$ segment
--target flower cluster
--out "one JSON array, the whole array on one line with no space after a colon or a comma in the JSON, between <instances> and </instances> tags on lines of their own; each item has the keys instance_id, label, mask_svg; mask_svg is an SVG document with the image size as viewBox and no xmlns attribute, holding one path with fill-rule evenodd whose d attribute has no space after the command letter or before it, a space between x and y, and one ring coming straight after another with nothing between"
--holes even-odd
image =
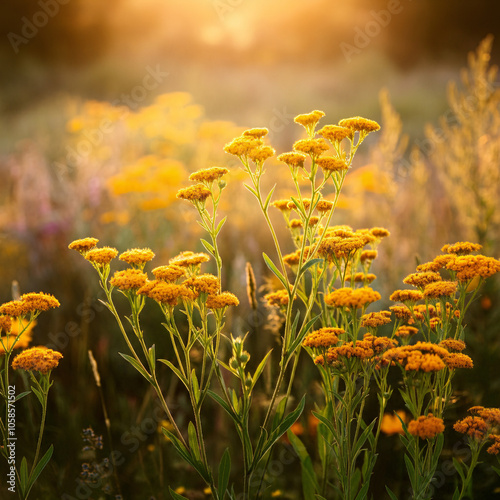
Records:
<instances>
[{"instance_id":1,"label":"flower cluster","mask_svg":"<svg viewBox=\"0 0 500 500\"><path fill-rule=\"evenodd\" d=\"M63 358L63 356L60 352L44 347L35 347L26 350L17 355L12 362L12 366L15 370L20 369L28 371L37 371L46 374L59 365L59 360Z\"/></svg>"},{"instance_id":2,"label":"flower cluster","mask_svg":"<svg viewBox=\"0 0 500 500\"><path fill-rule=\"evenodd\" d=\"M411 435L420 437L422 439L431 439L435 438L438 434L444 432L444 427L443 420L440 418L434 417L432 413L427 414L429 415L423 416L419 416L418 419L410 421L407 427L408 431Z\"/></svg>"},{"instance_id":3,"label":"flower cluster","mask_svg":"<svg viewBox=\"0 0 500 500\"><path fill-rule=\"evenodd\" d=\"M344 287L333 291L325 297L325 303L331 307L346 307L352 309L362 309L371 303L381 299L381 296L379 292L375 291L369 287L366 287L355 289L348 287Z\"/></svg>"}]
</instances>

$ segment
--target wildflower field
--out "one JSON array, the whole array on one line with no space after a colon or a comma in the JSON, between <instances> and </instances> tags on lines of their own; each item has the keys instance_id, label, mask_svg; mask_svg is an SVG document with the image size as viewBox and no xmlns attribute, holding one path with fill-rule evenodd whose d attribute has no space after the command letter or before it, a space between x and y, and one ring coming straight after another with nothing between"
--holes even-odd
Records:
<instances>
[{"instance_id":1,"label":"wildflower field","mask_svg":"<svg viewBox=\"0 0 500 500\"><path fill-rule=\"evenodd\" d=\"M451 500L500 498L500 95L497 68L491 61L493 37L485 37L447 88L447 111L425 127L420 147L411 142L387 88L380 89L375 116L361 116L354 103L346 116L338 116L320 100L284 124L273 120L249 123L213 118L188 91L161 92L143 104L79 98L66 99L57 134L43 128L40 141L24 138L13 152L0 158L2 210L0 219L0 499L159 499ZM148 68L149 82L162 75Z\"/></svg>"}]
</instances>

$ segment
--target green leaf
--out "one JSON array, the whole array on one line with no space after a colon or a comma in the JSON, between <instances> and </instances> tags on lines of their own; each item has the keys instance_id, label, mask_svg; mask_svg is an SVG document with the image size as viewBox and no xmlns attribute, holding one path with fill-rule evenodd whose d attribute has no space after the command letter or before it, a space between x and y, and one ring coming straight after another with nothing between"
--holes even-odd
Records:
<instances>
[{"instance_id":1,"label":"green leaf","mask_svg":"<svg viewBox=\"0 0 500 500\"><path fill-rule=\"evenodd\" d=\"M191 373L191 382L193 394L197 406L198 406L200 398L200 391L198 382L197 377L194 368Z\"/></svg>"},{"instance_id":2,"label":"green leaf","mask_svg":"<svg viewBox=\"0 0 500 500\"><path fill-rule=\"evenodd\" d=\"M158 361L163 363L169 367L189 391L189 387L187 379L180 371L179 369L172 364L173 363L168 360L164 359L159 359Z\"/></svg>"},{"instance_id":3,"label":"green leaf","mask_svg":"<svg viewBox=\"0 0 500 500\"><path fill-rule=\"evenodd\" d=\"M324 424L326 428L330 431L333 436L336 436L337 433L333 423L321 414L317 412L313 411L312 410L312 414L321 421L320 422Z\"/></svg>"},{"instance_id":4,"label":"green leaf","mask_svg":"<svg viewBox=\"0 0 500 500\"><path fill-rule=\"evenodd\" d=\"M287 433L288 438L299 458L301 463L302 480L303 498L307 499L314 498L314 495L320 490L318 482L311 459L302 441L288 428Z\"/></svg>"},{"instance_id":5,"label":"green leaf","mask_svg":"<svg viewBox=\"0 0 500 500\"><path fill-rule=\"evenodd\" d=\"M188 500L187 497L185 497L177 493L169 486L169 491L171 495L174 500Z\"/></svg>"},{"instance_id":6,"label":"green leaf","mask_svg":"<svg viewBox=\"0 0 500 500\"><path fill-rule=\"evenodd\" d=\"M217 402L228 414L233 420L234 421L239 424L240 423L240 419L239 417L228 404L227 402L223 400L220 396L213 391L212 390L208 390L207 392L209 396Z\"/></svg>"},{"instance_id":7,"label":"green leaf","mask_svg":"<svg viewBox=\"0 0 500 500\"><path fill-rule=\"evenodd\" d=\"M391 500L398 500L397 496L394 494L388 486L386 486L386 490Z\"/></svg>"},{"instance_id":8,"label":"green leaf","mask_svg":"<svg viewBox=\"0 0 500 500\"><path fill-rule=\"evenodd\" d=\"M52 456L53 452L53 445L51 445L35 467L30 475L28 483L28 487L25 493L26 497L27 497L31 489L40 475L43 470L50 460Z\"/></svg>"},{"instance_id":9,"label":"green leaf","mask_svg":"<svg viewBox=\"0 0 500 500\"><path fill-rule=\"evenodd\" d=\"M29 482L28 473L28 469L26 457L23 457L22 462L21 460L20 475L20 490L21 488L22 497L24 497L28 487L28 480Z\"/></svg>"},{"instance_id":10,"label":"green leaf","mask_svg":"<svg viewBox=\"0 0 500 500\"><path fill-rule=\"evenodd\" d=\"M299 200L292 196L291 199L291 200L295 205L298 212L302 214L302 215L305 220L307 216L303 209L303 207Z\"/></svg>"},{"instance_id":11,"label":"green leaf","mask_svg":"<svg viewBox=\"0 0 500 500\"><path fill-rule=\"evenodd\" d=\"M296 409L287 415L277 427L270 434L262 449L258 456L256 451L252 465L252 468L257 466L260 461L267 453L272 447L275 443L293 424L297 420L301 414L303 410L305 403L305 395L304 395Z\"/></svg>"},{"instance_id":12,"label":"green leaf","mask_svg":"<svg viewBox=\"0 0 500 500\"><path fill-rule=\"evenodd\" d=\"M365 500L367 497L368 490L370 485L370 483L368 479L366 479L365 482L360 490L357 495L355 500Z\"/></svg>"},{"instance_id":13,"label":"green leaf","mask_svg":"<svg viewBox=\"0 0 500 500\"><path fill-rule=\"evenodd\" d=\"M454 457L452 457L453 463L456 470L460 476L462 480L462 482L465 482L465 475L462 464Z\"/></svg>"},{"instance_id":14,"label":"green leaf","mask_svg":"<svg viewBox=\"0 0 500 500\"><path fill-rule=\"evenodd\" d=\"M285 409L286 402L286 398L283 397L278 404L276 408L276 412L272 422L271 431L278 427L278 426L283 419L283 417Z\"/></svg>"},{"instance_id":15,"label":"green leaf","mask_svg":"<svg viewBox=\"0 0 500 500\"><path fill-rule=\"evenodd\" d=\"M44 402L44 397L42 393L36 388L32 386L32 390L33 392L36 396L43 408Z\"/></svg>"},{"instance_id":16,"label":"green leaf","mask_svg":"<svg viewBox=\"0 0 500 500\"><path fill-rule=\"evenodd\" d=\"M306 325L302 327L299 333L289 347L287 355L291 355L303 340L307 334L309 330L314 324L321 315L318 315L308 321Z\"/></svg>"},{"instance_id":17,"label":"green leaf","mask_svg":"<svg viewBox=\"0 0 500 500\"><path fill-rule=\"evenodd\" d=\"M257 191L247 184L244 184L244 187L248 189L256 198L259 198L259 196L257 192Z\"/></svg>"},{"instance_id":18,"label":"green leaf","mask_svg":"<svg viewBox=\"0 0 500 500\"><path fill-rule=\"evenodd\" d=\"M227 219L227 216L225 216L219 223L216 229L216 236L218 235L223 226Z\"/></svg>"},{"instance_id":19,"label":"green leaf","mask_svg":"<svg viewBox=\"0 0 500 500\"><path fill-rule=\"evenodd\" d=\"M266 264L273 273L278 278L285 288L287 291L288 289L288 284L285 278L281 272L280 272L272 261L267 255L266 253L263 253L263 257Z\"/></svg>"},{"instance_id":20,"label":"green leaf","mask_svg":"<svg viewBox=\"0 0 500 500\"><path fill-rule=\"evenodd\" d=\"M266 363L272 351L272 348L265 356L259 364L254 374L252 379L252 383L250 388L250 392L252 391L265 366Z\"/></svg>"},{"instance_id":21,"label":"green leaf","mask_svg":"<svg viewBox=\"0 0 500 500\"><path fill-rule=\"evenodd\" d=\"M416 491L416 484L414 484L414 475L415 475L413 463L412 465L411 460L408 455L405 454L404 457L405 462L408 474L413 490L414 491Z\"/></svg>"},{"instance_id":22,"label":"green leaf","mask_svg":"<svg viewBox=\"0 0 500 500\"><path fill-rule=\"evenodd\" d=\"M148 352L148 356L151 368L155 366L156 358L156 353L155 346L154 344L149 348Z\"/></svg>"},{"instance_id":23,"label":"green leaf","mask_svg":"<svg viewBox=\"0 0 500 500\"><path fill-rule=\"evenodd\" d=\"M494 466L492 466L492 468L500 477L500 468L498 468Z\"/></svg>"},{"instance_id":24,"label":"green leaf","mask_svg":"<svg viewBox=\"0 0 500 500\"><path fill-rule=\"evenodd\" d=\"M452 500L460 500L460 492L457 486L456 488L453 495Z\"/></svg>"},{"instance_id":25,"label":"green leaf","mask_svg":"<svg viewBox=\"0 0 500 500\"><path fill-rule=\"evenodd\" d=\"M15 397L15 402L19 401L21 399L31 393L31 391L26 391L19 394Z\"/></svg>"},{"instance_id":26,"label":"green leaf","mask_svg":"<svg viewBox=\"0 0 500 500\"><path fill-rule=\"evenodd\" d=\"M151 381L151 377L141 364L134 358L128 355L123 353L119 353L122 357L130 363L149 383Z\"/></svg>"},{"instance_id":27,"label":"green leaf","mask_svg":"<svg viewBox=\"0 0 500 500\"><path fill-rule=\"evenodd\" d=\"M201 238L200 240L205 249L213 256L215 256L215 252L214 248L209 242L204 239Z\"/></svg>"},{"instance_id":28,"label":"green leaf","mask_svg":"<svg viewBox=\"0 0 500 500\"><path fill-rule=\"evenodd\" d=\"M309 268L319 263L323 262L323 259L318 258L314 258L305 263L299 270L297 275L297 279L301 277Z\"/></svg>"},{"instance_id":29,"label":"green leaf","mask_svg":"<svg viewBox=\"0 0 500 500\"><path fill-rule=\"evenodd\" d=\"M231 467L231 462L230 453L228 448L226 448L221 460L218 471L218 490L220 498L223 499L225 494L228 487Z\"/></svg>"},{"instance_id":30,"label":"green leaf","mask_svg":"<svg viewBox=\"0 0 500 500\"><path fill-rule=\"evenodd\" d=\"M201 461L200 449L199 448L196 430L194 424L191 422L189 422L188 427L188 438L191 454L196 460Z\"/></svg>"},{"instance_id":31,"label":"green leaf","mask_svg":"<svg viewBox=\"0 0 500 500\"><path fill-rule=\"evenodd\" d=\"M268 207L273 193L276 187L276 183L270 191L268 195L264 204L263 209L264 213L266 211Z\"/></svg>"},{"instance_id":32,"label":"green leaf","mask_svg":"<svg viewBox=\"0 0 500 500\"><path fill-rule=\"evenodd\" d=\"M363 432L358 439L353 448L352 454L353 460L355 460L361 451L362 447L368 438L369 435L372 431L374 425L376 421L376 419L373 421L367 426L366 427Z\"/></svg>"}]
</instances>

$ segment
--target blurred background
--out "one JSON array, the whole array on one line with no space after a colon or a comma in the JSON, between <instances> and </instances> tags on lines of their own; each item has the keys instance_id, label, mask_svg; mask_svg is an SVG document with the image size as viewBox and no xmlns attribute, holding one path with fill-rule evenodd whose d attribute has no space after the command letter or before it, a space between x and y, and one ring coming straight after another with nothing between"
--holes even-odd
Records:
<instances>
[{"instance_id":1,"label":"blurred background","mask_svg":"<svg viewBox=\"0 0 500 500\"><path fill-rule=\"evenodd\" d=\"M355 227L384 226L391 231L373 268L379 277L374 285L386 298L419 263L432 259L444 244L466 239L483 244L485 255L500 257L500 91L495 66L500 60L500 3L490 0L463 2L420 0L352 0L348 2L321 0L107 0L46 0L25 2L3 1L0 20L0 303L12 299L12 280L18 281L21 292L44 291L56 295L62 308L41 316L34 331L34 343L58 348L64 355L52 389L46 443L55 442L54 458L38 484L38 498L61 498L64 493L77 498L113 498L117 487L90 489L78 480L84 460L82 430L90 426L99 434L106 434L101 404L86 353L92 348L99 366L112 426L112 439L105 439L101 459L119 449L126 459L118 471L122 488L134 498L161 498L165 483L178 486L189 477L153 425L132 433L153 414L154 402L141 381L116 353L125 349L115 325L97 300L99 291L92 267L66 246L74 239L91 235L120 250L148 246L157 254L152 266L161 265L181 250L201 250L194 209L174 196L192 171L214 165L231 167L221 213L231 215L220 236L225 270L223 287L236 293L242 303L227 327L236 334L265 329L267 309L253 313L245 301L245 263L251 261L261 286L267 279L260 253L274 251L257 208L242 186L244 175L222 147L247 127L269 127L269 140L279 153L289 150L303 132L292 117L318 108L327 113L319 125L358 115L379 121L383 130L369 136L355 160L333 222ZM471 313L469 353L475 361L474 371L457 380L459 392L454 418L474 403L499 407L499 282L492 278ZM270 161L266 183L278 183L276 198L290 194L286 168ZM152 339L169 350L158 329L158 312L152 307L147 316ZM486 468L479 470L482 499L495 494ZM313 367L304 363L309 372L296 389L303 393L315 377ZM177 402L180 415L188 403L172 385L168 392ZM264 343L253 340L257 352L276 344L270 334ZM275 477L276 488L286 489L289 476ZM282 229L283 247L293 249ZM394 481L404 481L403 471ZM389 441L391 453L397 442Z\"/></svg>"}]
</instances>

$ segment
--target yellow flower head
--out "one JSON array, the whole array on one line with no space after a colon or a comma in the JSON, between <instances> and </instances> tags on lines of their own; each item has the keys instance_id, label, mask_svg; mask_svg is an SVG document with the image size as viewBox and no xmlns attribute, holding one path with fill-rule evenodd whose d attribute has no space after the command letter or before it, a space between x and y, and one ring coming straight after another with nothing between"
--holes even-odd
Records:
<instances>
[{"instance_id":1,"label":"yellow flower head","mask_svg":"<svg viewBox=\"0 0 500 500\"><path fill-rule=\"evenodd\" d=\"M370 273L358 272L357 274L356 272L352 278L350 275L346 276L345 280L350 282L353 281L356 283L365 283L369 284L373 282L376 278L376 274Z\"/></svg>"},{"instance_id":2,"label":"yellow flower head","mask_svg":"<svg viewBox=\"0 0 500 500\"><path fill-rule=\"evenodd\" d=\"M291 219L289 223L290 228L295 229L301 228L303 225L302 221L298 219Z\"/></svg>"},{"instance_id":3,"label":"yellow flower head","mask_svg":"<svg viewBox=\"0 0 500 500\"><path fill-rule=\"evenodd\" d=\"M220 283L219 279L215 276L210 274L204 274L198 276L189 278L183 282L183 285L188 287L196 292L197 295L201 293L215 295L219 292L220 288Z\"/></svg>"},{"instance_id":4,"label":"yellow flower head","mask_svg":"<svg viewBox=\"0 0 500 500\"><path fill-rule=\"evenodd\" d=\"M69 244L68 249L72 249L84 254L88 251L96 246L99 240L95 238L87 237L88 238L78 239Z\"/></svg>"},{"instance_id":5,"label":"yellow flower head","mask_svg":"<svg viewBox=\"0 0 500 500\"><path fill-rule=\"evenodd\" d=\"M198 201L203 202L211 195L211 191L201 183L196 184L196 185L181 189L177 192L176 197L182 199L193 202L197 202Z\"/></svg>"},{"instance_id":6,"label":"yellow flower head","mask_svg":"<svg viewBox=\"0 0 500 500\"><path fill-rule=\"evenodd\" d=\"M13 317L18 317L23 316L29 312L26 308L25 302L18 300L14 300L0 305L0 314L2 314Z\"/></svg>"},{"instance_id":7,"label":"yellow flower head","mask_svg":"<svg viewBox=\"0 0 500 500\"><path fill-rule=\"evenodd\" d=\"M183 267L176 265L170 265L166 266L160 266L153 269L152 272L157 280L162 280L168 282L174 282L185 274L185 270Z\"/></svg>"},{"instance_id":8,"label":"yellow flower head","mask_svg":"<svg viewBox=\"0 0 500 500\"><path fill-rule=\"evenodd\" d=\"M453 426L454 430L460 433L465 434L477 440L482 440L485 436L489 429L489 425L484 419L479 416L468 416L456 422Z\"/></svg>"},{"instance_id":9,"label":"yellow flower head","mask_svg":"<svg viewBox=\"0 0 500 500\"><path fill-rule=\"evenodd\" d=\"M326 174L333 172L347 170L349 167L346 162L342 159L336 157L330 156L325 156L317 159L318 165L323 169Z\"/></svg>"},{"instance_id":10,"label":"yellow flower head","mask_svg":"<svg viewBox=\"0 0 500 500\"><path fill-rule=\"evenodd\" d=\"M218 167L210 167L212 168L201 169L193 173L189 176L189 180L197 182L201 182L210 183L220 178L229 172L228 168Z\"/></svg>"},{"instance_id":11,"label":"yellow flower head","mask_svg":"<svg viewBox=\"0 0 500 500\"><path fill-rule=\"evenodd\" d=\"M330 212L334 206L334 203L330 201L326 200L321 200L317 203L316 208L318 212L323 213Z\"/></svg>"},{"instance_id":12,"label":"yellow flower head","mask_svg":"<svg viewBox=\"0 0 500 500\"><path fill-rule=\"evenodd\" d=\"M278 156L277 159L282 162L286 163L289 167L293 168L304 167L304 163L306 159L306 155L301 153L293 152L286 152L288 153L283 153Z\"/></svg>"},{"instance_id":13,"label":"yellow flower head","mask_svg":"<svg viewBox=\"0 0 500 500\"><path fill-rule=\"evenodd\" d=\"M272 202L271 205L281 211L284 212L288 213L291 209L289 208L289 204L290 200L286 199L281 199L283 200L277 200Z\"/></svg>"},{"instance_id":14,"label":"yellow flower head","mask_svg":"<svg viewBox=\"0 0 500 500\"><path fill-rule=\"evenodd\" d=\"M398 305L394 306L390 306L389 309L395 314L396 318L405 320L409 321L413 321L412 318L412 313L410 309L405 305Z\"/></svg>"},{"instance_id":15,"label":"yellow flower head","mask_svg":"<svg viewBox=\"0 0 500 500\"><path fill-rule=\"evenodd\" d=\"M345 330L338 328L329 327L325 327L312 332L306 336L303 342L303 346L314 348L322 348L331 347L336 345L338 341L338 336L344 334Z\"/></svg>"},{"instance_id":16,"label":"yellow flower head","mask_svg":"<svg viewBox=\"0 0 500 500\"><path fill-rule=\"evenodd\" d=\"M413 273L409 275L403 279L403 283L415 286L419 288L424 288L427 284L442 280L440 274L436 272L432 272L428 271L430 272L425 272Z\"/></svg>"},{"instance_id":17,"label":"yellow flower head","mask_svg":"<svg viewBox=\"0 0 500 500\"><path fill-rule=\"evenodd\" d=\"M248 152L248 156L254 163L258 164L262 164L266 160L276 154L276 151L272 147L263 145L253 149Z\"/></svg>"},{"instance_id":18,"label":"yellow flower head","mask_svg":"<svg viewBox=\"0 0 500 500\"><path fill-rule=\"evenodd\" d=\"M450 351L455 351L460 352L464 350L466 346L465 342L461 341L463 340L458 340L449 338L442 341L437 345L441 346Z\"/></svg>"},{"instance_id":19,"label":"yellow flower head","mask_svg":"<svg viewBox=\"0 0 500 500\"><path fill-rule=\"evenodd\" d=\"M406 423L408 419L405 410L398 410L395 415L387 413L384 413L381 423L380 429L383 433L387 435L400 434L404 434L403 426L402 425L401 420Z\"/></svg>"},{"instance_id":20,"label":"yellow flower head","mask_svg":"<svg viewBox=\"0 0 500 500\"><path fill-rule=\"evenodd\" d=\"M414 303L424 298L422 292L414 290L396 290L390 295L389 300L396 302L401 302L408 303L406 302Z\"/></svg>"},{"instance_id":21,"label":"yellow flower head","mask_svg":"<svg viewBox=\"0 0 500 500\"><path fill-rule=\"evenodd\" d=\"M86 260L97 265L102 266L109 264L118 254L118 250L114 248L108 247L101 248L96 248L88 251L85 256Z\"/></svg>"},{"instance_id":22,"label":"yellow flower head","mask_svg":"<svg viewBox=\"0 0 500 500\"><path fill-rule=\"evenodd\" d=\"M204 262L208 262L210 259L208 255L204 253L196 253L189 251L185 251L174 257L169 260L169 264L182 267L186 267L197 266Z\"/></svg>"},{"instance_id":23,"label":"yellow flower head","mask_svg":"<svg viewBox=\"0 0 500 500\"><path fill-rule=\"evenodd\" d=\"M207 297L206 306L210 309L221 309L225 308L229 306L238 306L239 302L238 298L233 294L229 292L223 292L216 295L210 295Z\"/></svg>"},{"instance_id":24,"label":"yellow flower head","mask_svg":"<svg viewBox=\"0 0 500 500\"><path fill-rule=\"evenodd\" d=\"M364 263L368 261L372 261L378 256L378 252L375 250L365 250L361 252L360 256L360 260L363 264Z\"/></svg>"},{"instance_id":25,"label":"yellow flower head","mask_svg":"<svg viewBox=\"0 0 500 500\"><path fill-rule=\"evenodd\" d=\"M300 250L299 250L295 252L294 253L283 256L283 259L286 264L291 267L293 266L297 266L299 264L300 256Z\"/></svg>"},{"instance_id":26,"label":"yellow flower head","mask_svg":"<svg viewBox=\"0 0 500 500\"><path fill-rule=\"evenodd\" d=\"M264 297L267 302L269 306L273 306L282 307L287 306L289 302L289 298L288 294L286 290L279 290L279 291L268 293Z\"/></svg>"},{"instance_id":27,"label":"yellow flower head","mask_svg":"<svg viewBox=\"0 0 500 500\"><path fill-rule=\"evenodd\" d=\"M353 131L349 128L343 126L335 125L326 125L318 131L318 134L329 140L333 143L334 142L339 142L346 138L352 139L353 135Z\"/></svg>"},{"instance_id":28,"label":"yellow flower head","mask_svg":"<svg viewBox=\"0 0 500 500\"><path fill-rule=\"evenodd\" d=\"M460 353L451 353L443 359L447 367L451 369L461 368L465 368L472 369L473 367L473 363L472 359L468 356L464 354Z\"/></svg>"},{"instance_id":29,"label":"yellow flower head","mask_svg":"<svg viewBox=\"0 0 500 500\"><path fill-rule=\"evenodd\" d=\"M420 416L417 420L413 420L408 423L408 432L414 436L418 436L422 439L432 439L436 437L440 433L444 432L445 427L442 419L435 417L430 413L426 416Z\"/></svg>"},{"instance_id":30,"label":"yellow flower head","mask_svg":"<svg viewBox=\"0 0 500 500\"><path fill-rule=\"evenodd\" d=\"M17 355L12 362L12 368L16 370L21 369L28 371L38 371L44 374L46 374L59 365L59 360L63 358L63 356L60 352L49 349L45 347L35 347L26 350Z\"/></svg>"},{"instance_id":31,"label":"yellow flower head","mask_svg":"<svg viewBox=\"0 0 500 500\"><path fill-rule=\"evenodd\" d=\"M246 130L243 132L243 136L255 138L259 139L267 135L269 131L267 128L253 128L251 129Z\"/></svg>"},{"instance_id":32,"label":"yellow flower head","mask_svg":"<svg viewBox=\"0 0 500 500\"><path fill-rule=\"evenodd\" d=\"M458 284L457 282L447 281L439 281L427 284L424 288L423 296L427 298L438 298L448 296L455 296L457 290Z\"/></svg>"},{"instance_id":33,"label":"yellow flower head","mask_svg":"<svg viewBox=\"0 0 500 500\"><path fill-rule=\"evenodd\" d=\"M155 257L153 251L148 248L141 249L135 248L126 251L122 253L119 257L119 259L131 265L136 265L141 266Z\"/></svg>"},{"instance_id":34,"label":"yellow flower head","mask_svg":"<svg viewBox=\"0 0 500 500\"><path fill-rule=\"evenodd\" d=\"M325 114L323 111L315 110L311 112L306 114L301 114L295 117L294 121L308 129L315 126L318 122Z\"/></svg>"},{"instance_id":35,"label":"yellow flower head","mask_svg":"<svg viewBox=\"0 0 500 500\"><path fill-rule=\"evenodd\" d=\"M496 434L489 434L488 439L492 440L493 444L487 448L487 452L490 454L497 455L500 453L500 435Z\"/></svg>"},{"instance_id":36,"label":"yellow flower head","mask_svg":"<svg viewBox=\"0 0 500 500\"><path fill-rule=\"evenodd\" d=\"M115 287L121 290L140 289L147 281L147 275L140 270L130 268L125 270L120 271L116 271L113 276L110 280L110 284Z\"/></svg>"},{"instance_id":37,"label":"yellow flower head","mask_svg":"<svg viewBox=\"0 0 500 500\"><path fill-rule=\"evenodd\" d=\"M41 292L39 293L27 293L22 295L20 299L24 304L25 311L31 312L40 311L47 311L51 309L59 307L60 305L59 301L52 295Z\"/></svg>"},{"instance_id":38,"label":"yellow flower head","mask_svg":"<svg viewBox=\"0 0 500 500\"><path fill-rule=\"evenodd\" d=\"M466 282L473 279L477 276L483 278L487 278L499 272L500 272L500 261L491 257L486 257L482 255L468 255L466 256L459 256L453 260L449 261L446 268L455 272L458 280L462 282Z\"/></svg>"},{"instance_id":39,"label":"yellow flower head","mask_svg":"<svg viewBox=\"0 0 500 500\"><path fill-rule=\"evenodd\" d=\"M443 252L448 254L465 255L471 254L473 252L479 251L482 249L482 245L474 243L468 242L456 242L458 243L444 245L441 250Z\"/></svg>"},{"instance_id":40,"label":"yellow flower head","mask_svg":"<svg viewBox=\"0 0 500 500\"><path fill-rule=\"evenodd\" d=\"M381 227L374 227L369 230L370 234L379 239L390 236L390 232L386 229Z\"/></svg>"},{"instance_id":41,"label":"yellow flower head","mask_svg":"<svg viewBox=\"0 0 500 500\"><path fill-rule=\"evenodd\" d=\"M368 133L380 130L380 125L375 121L364 118L357 116L359 117L354 117L340 120L338 124L342 127L345 127L354 131Z\"/></svg>"},{"instance_id":42,"label":"yellow flower head","mask_svg":"<svg viewBox=\"0 0 500 500\"><path fill-rule=\"evenodd\" d=\"M363 237L355 236L345 238L338 236L324 239L319 248L319 254L331 262L334 258L338 259L342 258L347 259L353 254L365 246L366 241Z\"/></svg>"},{"instance_id":43,"label":"yellow flower head","mask_svg":"<svg viewBox=\"0 0 500 500\"><path fill-rule=\"evenodd\" d=\"M1 316L0 314L0 334L4 333L8 334L11 331L12 327L12 320L11 316L6 315L2 314Z\"/></svg>"},{"instance_id":44,"label":"yellow flower head","mask_svg":"<svg viewBox=\"0 0 500 500\"><path fill-rule=\"evenodd\" d=\"M361 326L368 328L376 328L383 325L387 324L391 322L391 311L380 311L378 312L373 312L366 314L361 317Z\"/></svg>"},{"instance_id":45,"label":"yellow flower head","mask_svg":"<svg viewBox=\"0 0 500 500\"><path fill-rule=\"evenodd\" d=\"M328 144L322 139L303 139L295 142L293 148L295 150L309 155L313 158L317 158L324 152L328 150L329 148Z\"/></svg>"},{"instance_id":46,"label":"yellow flower head","mask_svg":"<svg viewBox=\"0 0 500 500\"><path fill-rule=\"evenodd\" d=\"M345 287L333 291L325 297L325 303L331 307L346 307L354 309L359 308L363 308L371 303L381 299L381 294L370 288L366 287L356 289Z\"/></svg>"},{"instance_id":47,"label":"yellow flower head","mask_svg":"<svg viewBox=\"0 0 500 500\"><path fill-rule=\"evenodd\" d=\"M188 288L182 285L164 282L155 280L155 281L146 282L141 288L137 290L138 294L144 295L160 303L172 306L176 306L180 299L193 300L194 298L194 293Z\"/></svg>"},{"instance_id":48,"label":"yellow flower head","mask_svg":"<svg viewBox=\"0 0 500 500\"><path fill-rule=\"evenodd\" d=\"M253 150L261 146L262 146L263 142L259 138L255 138L250 135L244 135L234 139L231 143L227 144L224 148L225 152L239 157L246 156Z\"/></svg>"},{"instance_id":49,"label":"yellow flower head","mask_svg":"<svg viewBox=\"0 0 500 500\"><path fill-rule=\"evenodd\" d=\"M402 325L396 330L395 335L401 338L406 338L410 336L416 335L419 331L417 328L410 326L406 325Z\"/></svg>"}]
</instances>

